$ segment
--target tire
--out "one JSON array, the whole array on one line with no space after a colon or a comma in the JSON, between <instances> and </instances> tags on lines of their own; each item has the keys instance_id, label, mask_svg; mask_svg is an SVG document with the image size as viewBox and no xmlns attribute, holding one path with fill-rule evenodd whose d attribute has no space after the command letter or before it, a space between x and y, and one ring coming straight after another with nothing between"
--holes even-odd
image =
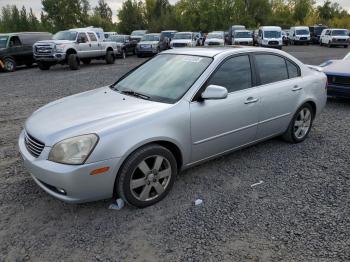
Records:
<instances>
[{"instance_id":1,"label":"tire","mask_svg":"<svg viewBox=\"0 0 350 262\"><path fill-rule=\"evenodd\" d=\"M89 65L91 63L91 59L87 58L83 59L80 60L82 61L84 65Z\"/></svg>"},{"instance_id":2,"label":"tire","mask_svg":"<svg viewBox=\"0 0 350 262\"><path fill-rule=\"evenodd\" d=\"M331 43L329 42L327 46L330 48L332 47Z\"/></svg>"},{"instance_id":3,"label":"tire","mask_svg":"<svg viewBox=\"0 0 350 262\"><path fill-rule=\"evenodd\" d=\"M344 48L348 48L348 45L344 45Z\"/></svg>"},{"instance_id":4,"label":"tire","mask_svg":"<svg viewBox=\"0 0 350 262\"><path fill-rule=\"evenodd\" d=\"M107 51L105 59L107 64L114 64L115 60L114 56L113 51Z\"/></svg>"},{"instance_id":5,"label":"tire","mask_svg":"<svg viewBox=\"0 0 350 262\"><path fill-rule=\"evenodd\" d=\"M169 193L177 175L177 163L175 157L168 149L156 144L150 144L137 150L127 158L119 172L115 185L115 191L124 201L133 206L143 208L154 204L160 201Z\"/></svg>"},{"instance_id":6,"label":"tire","mask_svg":"<svg viewBox=\"0 0 350 262\"><path fill-rule=\"evenodd\" d=\"M138 59L139 58L140 58L144 57L140 54L137 54Z\"/></svg>"},{"instance_id":7,"label":"tire","mask_svg":"<svg viewBox=\"0 0 350 262\"><path fill-rule=\"evenodd\" d=\"M4 59L3 60L4 68L2 69L6 72L14 72L16 69L16 64L15 60L9 57L8 57Z\"/></svg>"},{"instance_id":8,"label":"tire","mask_svg":"<svg viewBox=\"0 0 350 262\"><path fill-rule=\"evenodd\" d=\"M78 58L76 54L70 54L68 57L68 64L70 69L73 70L78 70L80 66L80 63Z\"/></svg>"},{"instance_id":9,"label":"tire","mask_svg":"<svg viewBox=\"0 0 350 262\"><path fill-rule=\"evenodd\" d=\"M46 62L38 62L38 66L40 70L49 70L51 66L52 65Z\"/></svg>"},{"instance_id":10,"label":"tire","mask_svg":"<svg viewBox=\"0 0 350 262\"><path fill-rule=\"evenodd\" d=\"M310 104L306 103L298 109L298 110L292 119L289 125L287 130L282 136L283 139L288 142L293 143L299 143L305 140L307 137L312 127L313 120L314 118L314 114L313 109Z\"/></svg>"},{"instance_id":11,"label":"tire","mask_svg":"<svg viewBox=\"0 0 350 262\"><path fill-rule=\"evenodd\" d=\"M121 54L121 58L123 59L127 59L126 58L127 54L126 56L126 51L127 50L123 49Z\"/></svg>"}]
</instances>

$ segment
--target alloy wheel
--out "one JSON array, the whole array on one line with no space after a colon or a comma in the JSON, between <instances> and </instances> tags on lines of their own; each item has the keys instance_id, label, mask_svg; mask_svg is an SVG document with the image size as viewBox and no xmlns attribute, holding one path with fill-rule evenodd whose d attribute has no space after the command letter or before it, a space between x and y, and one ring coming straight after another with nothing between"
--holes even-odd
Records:
<instances>
[{"instance_id":1,"label":"alloy wheel","mask_svg":"<svg viewBox=\"0 0 350 262\"><path fill-rule=\"evenodd\" d=\"M295 137L299 139L303 139L308 133L311 126L312 118L312 114L310 110L311 109L304 107L299 113L294 123L294 133Z\"/></svg>"},{"instance_id":2,"label":"alloy wheel","mask_svg":"<svg viewBox=\"0 0 350 262\"><path fill-rule=\"evenodd\" d=\"M132 194L137 200L142 201L150 201L159 197L163 194L168 186L171 179L172 173L171 166L169 160L162 156L155 155L146 158L142 160L134 170L130 182L130 189Z\"/></svg>"}]
</instances>

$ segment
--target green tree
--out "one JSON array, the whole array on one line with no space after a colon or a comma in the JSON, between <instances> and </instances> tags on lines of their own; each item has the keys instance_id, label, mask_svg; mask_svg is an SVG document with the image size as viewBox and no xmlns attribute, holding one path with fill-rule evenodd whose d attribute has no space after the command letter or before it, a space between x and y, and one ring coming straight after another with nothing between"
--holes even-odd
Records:
<instances>
[{"instance_id":1,"label":"green tree","mask_svg":"<svg viewBox=\"0 0 350 262\"><path fill-rule=\"evenodd\" d=\"M142 2L141 1L131 0L125 0L127 1L123 2L122 6L118 13L118 18L120 22L118 24L118 32L121 32L129 34L134 30L139 29L144 29L145 27L144 12L144 6Z\"/></svg>"}]
</instances>

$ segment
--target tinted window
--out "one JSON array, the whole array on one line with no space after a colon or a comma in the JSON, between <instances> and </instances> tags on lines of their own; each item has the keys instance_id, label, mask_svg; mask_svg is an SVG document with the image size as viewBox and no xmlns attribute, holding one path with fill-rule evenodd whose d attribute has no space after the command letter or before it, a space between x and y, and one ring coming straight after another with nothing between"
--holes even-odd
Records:
<instances>
[{"instance_id":1,"label":"tinted window","mask_svg":"<svg viewBox=\"0 0 350 262\"><path fill-rule=\"evenodd\" d=\"M259 73L261 84L266 84L279 81L286 79L288 79L288 74L286 65L285 60L284 58L274 55L266 54L267 55L260 54L262 55L257 55L255 56L256 60L256 63Z\"/></svg>"},{"instance_id":2,"label":"tinted window","mask_svg":"<svg viewBox=\"0 0 350 262\"><path fill-rule=\"evenodd\" d=\"M18 36L14 36L10 38L9 46L10 45L11 47L14 46L12 47L17 46L21 46L21 42Z\"/></svg>"},{"instance_id":3,"label":"tinted window","mask_svg":"<svg viewBox=\"0 0 350 262\"><path fill-rule=\"evenodd\" d=\"M85 39L86 42L87 40L87 38L85 33L79 33L78 35L78 39L83 40L81 39Z\"/></svg>"},{"instance_id":4,"label":"tinted window","mask_svg":"<svg viewBox=\"0 0 350 262\"><path fill-rule=\"evenodd\" d=\"M224 62L220 67L214 74L209 81L208 85L212 84L222 86L228 89L228 93L248 88L252 86L251 70L249 58L246 54L245 56L240 56L231 58Z\"/></svg>"},{"instance_id":5,"label":"tinted window","mask_svg":"<svg viewBox=\"0 0 350 262\"><path fill-rule=\"evenodd\" d=\"M286 61L288 70L289 78L294 78L299 76L299 72L298 67L294 64L287 60Z\"/></svg>"},{"instance_id":6,"label":"tinted window","mask_svg":"<svg viewBox=\"0 0 350 262\"><path fill-rule=\"evenodd\" d=\"M97 41L97 39L95 35L94 34L89 32L88 34L90 38L91 41Z\"/></svg>"}]
</instances>

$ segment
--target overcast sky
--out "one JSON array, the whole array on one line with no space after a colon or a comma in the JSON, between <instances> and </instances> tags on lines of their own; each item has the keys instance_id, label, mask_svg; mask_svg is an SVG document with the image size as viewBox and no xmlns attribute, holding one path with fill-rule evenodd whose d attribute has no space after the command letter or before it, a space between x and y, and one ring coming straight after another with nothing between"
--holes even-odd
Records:
<instances>
[{"instance_id":1,"label":"overcast sky","mask_svg":"<svg viewBox=\"0 0 350 262\"><path fill-rule=\"evenodd\" d=\"M0 8L8 4L13 4L18 6L19 7L23 6L23 5L27 8L32 8L35 13L35 14L39 15L42 7L41 4L41 0L0 0ZM121 6L123 0L106 0L112 9L114 17L114 21L115 20L116 12ZM337 2L345 9L349 11L350 11L350 0L340 0L336 1L331 1L333 2ZM96 6L98 1L99 0L90 0L90 3L92 7ZM316 0L317 3L321 4L325 1L323 0ZM178 0L171 0L169 1L170 3L174 3Z\"/></svg>"}]
</instances>

